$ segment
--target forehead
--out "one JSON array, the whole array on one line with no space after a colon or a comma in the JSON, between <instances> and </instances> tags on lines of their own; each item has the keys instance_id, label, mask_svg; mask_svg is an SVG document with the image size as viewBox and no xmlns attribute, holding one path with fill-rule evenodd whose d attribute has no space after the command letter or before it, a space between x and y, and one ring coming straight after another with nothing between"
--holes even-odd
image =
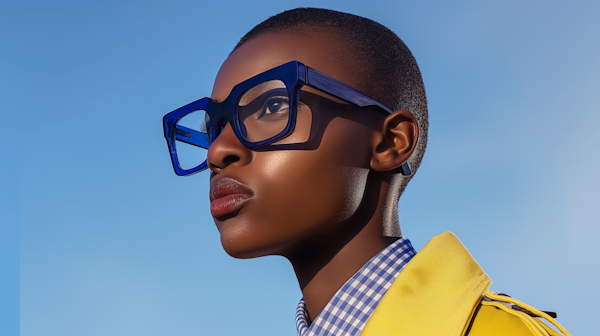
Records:
<instances>
[{"instance_id":1,"label":"forehead","mask_svg":"<svg viewBox=\"0 0 600 336\"><path fill-rule=\"evenodd\" d=\"M309 29L303 28L292 28L278 33L265 33L245 43L229 56L221 67L216 78L211 97L218 101L224 100L235 85L245 80L277 66L296 60L339 80L355 88L360 89L359 76L357 76L357 66L349 46L336 32L330 30L314 28Z\"/></svg>"}]
</instances>

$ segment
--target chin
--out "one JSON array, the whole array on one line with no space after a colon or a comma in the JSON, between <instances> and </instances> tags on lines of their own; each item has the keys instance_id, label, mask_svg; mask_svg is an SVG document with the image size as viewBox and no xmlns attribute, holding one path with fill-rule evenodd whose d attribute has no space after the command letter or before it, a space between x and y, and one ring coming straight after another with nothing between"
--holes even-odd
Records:
<instances>
[{"instance_id":1,"label":"chin","mask_svg":"<svg viewBox=\"0 0 600 336\"><path fill-rule=\"evenodd\" d=\"M241 248L238 246L230 246L233 244L222 243L222 245L226 253L232 257L239 259L248 259L260 257L265 255L259 253L253 249L249 249Z\"/></svg>"},{"instance_id":2,"label":"chin","mask_svg":"<svg viewBox=\"0 0 600 336\"><path fill-rule=\"evenodd\" d=\"M285 234L273 229L265 226L269 221L263 219L250 218L242 213L225 220L219 220L215 219L215 223L219 232L221 244L226 253L235 258L242 259L247 259L270 255L280 255L282 248L285 248L287 238ZM260 223L263 225L256 225Z\"/></svg>"},{"instance_id":3,"label":"chin","mask_svg":"<svg viewBox=\"0 0 600 336\"><path fill-rule=\"evenodd\" d=\"M242 235L229 232L221 232L221 244L226 253L235 258L242 259L249 259L263 256L279 254L270 246L265 246L268 244L262 244L253 240L252 237L248 237L248 235Z\"/></svg>"}]
</instances>

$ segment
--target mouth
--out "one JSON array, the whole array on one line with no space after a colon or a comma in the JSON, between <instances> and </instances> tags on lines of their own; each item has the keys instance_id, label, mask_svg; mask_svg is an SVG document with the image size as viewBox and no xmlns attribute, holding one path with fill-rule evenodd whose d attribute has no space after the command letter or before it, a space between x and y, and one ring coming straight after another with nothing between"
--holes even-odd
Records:
<instances>
[{"instance_id":1,"label":"mouth","mask_svg":"<svg viewBox=\"0 0 600 336\"><path fill-rule=\"evenodd\" d=\"M216 218L231 214L236 211L238 211L249 201L253 198L253 191L232 178L224 177L219 179L218 179L213 183L211 185L209 197L211 202L210 207L211 215Z\"/></svg>"}]
</instances>

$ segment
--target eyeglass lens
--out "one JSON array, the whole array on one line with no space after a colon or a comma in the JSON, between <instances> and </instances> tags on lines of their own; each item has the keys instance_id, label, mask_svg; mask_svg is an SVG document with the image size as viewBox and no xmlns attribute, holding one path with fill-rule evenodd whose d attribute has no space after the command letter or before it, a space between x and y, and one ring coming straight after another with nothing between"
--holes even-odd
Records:
<instances>
[{"instance_id":1,"label":"eyeglass lens","mask_svg":"<svg viewBox=\"0 0 600 336\"><path fill-rule=\"evenodd\" d=\"M273 137L284 131L289 121L291 105L286 86L281 80L271 80L259 84L246 91L240 98L237 106L240 129L243 137L250 142L259 142Z\"/></svg>"},{"instance_id":2,"label":"eyeglass lens","mask_svg":"<svg viewBox=\"0 0 600 336\"><path fill-rule=\"evenodd\" d=\"M207 125L210 121L209 114L202 110L197 110L186 115L177 122L176 129L176 135L175 148L180 167L185 170L191 169L201 164L206 158L208 150L197 145L202 144L208 144L210 138L209 131L207 131Z\"/></svg>"}]
</instances>

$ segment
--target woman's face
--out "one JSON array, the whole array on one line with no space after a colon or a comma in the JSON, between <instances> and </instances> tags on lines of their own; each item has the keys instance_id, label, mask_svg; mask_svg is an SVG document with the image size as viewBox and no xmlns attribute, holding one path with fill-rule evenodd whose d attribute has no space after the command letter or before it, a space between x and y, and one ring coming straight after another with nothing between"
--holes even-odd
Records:
<instances>
[{"instance_id":1,"label":"woman's face","mask_svg":"<svg viewBox=\"0 0 600 336\"><path fill-rule=\"evenodd\" d=\"M309 89L301 94L298 116L298 124L293 134L279 143L304 143L312 133L318 138L317 145L283 150L256 151L243 147L228 124L208 149L208 163L211 170L211 211L220 234L223 247L233 257L246 258L275 254L286 255L321 235L334 233L338 230L343 230L348 221L356 212L363 198L371 157L374 132L381 129L385 115L352 107L313 90ZM296 60L360 90L361 84L353 70L357 67L343 52L344 48L334 34L324 31L305 34L287 32L264 34L245 43L224 62L217 76L211 98L218 101L224 100L236 84L279 65Z\"/></svg>"}]
</instances>

